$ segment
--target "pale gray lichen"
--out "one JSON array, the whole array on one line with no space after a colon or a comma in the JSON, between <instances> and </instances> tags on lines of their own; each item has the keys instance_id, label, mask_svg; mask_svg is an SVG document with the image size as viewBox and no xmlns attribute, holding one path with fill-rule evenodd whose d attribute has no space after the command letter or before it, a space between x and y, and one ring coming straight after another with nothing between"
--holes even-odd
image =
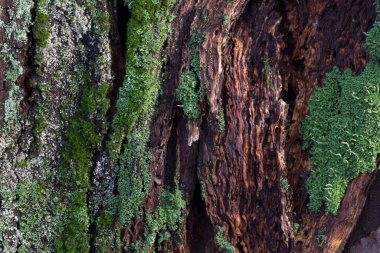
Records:
<instances>
[{"instance_id":1,"label":"pale gray lichen","mask_svg":"<svg viewBox=\"0 0 380 253\"><path fill-rule=\"evenodd\" d=\"M5 106L4 119L6 123L10 121L15 121L17 118L18 107L20 100L19 91L19 87L13 84L12 84L8 95L8 99L5 102Z\"/></svg>"},{"instance_id":2,"label":"pale gray lichen","mask_svg":"<svg viewBox=\"0 0 380 253\"><path fill-rule=\"evenodd\" d=\"M49 15L49 36L46 47L37 49L42 54L41 71L33 76L33 80L41 95L36 102L36 109L41 120L40 132L33 137L30 133L31 124L37 124L32 116L22 117L18 114L21 99L23 99L23 91L16 85L16 81L23 73L19 58L21 53L20 49L26 46L27 35L31 24L31 9L33 5L33 0L15 0L9 8L2 10L8 12L10 19L8 23L0 22L0 28L5 30L7 43L0 45L0 56L9 66L6 78L10 88L8 98L5 103L4 114L5 125L0 128L0 153L2 157L0 161L0 194L2 201L0 209L0 252L52 252L55 239L59 231L58 226L64 214L64 208L55 195L55 182L59 181L58 174L60 155L65 131L67 127L69 118L73 115L78 103L78 93L85 81L78 79L78 75L83 69L83 64L91 61L92 50L100 51L95 55L101 55L90 65L96 77L93 84L98 86L112 81L111 67L111 56L108 37L100 38L95 34L91 33L92 19L85 6L80 5L74 1L67 1L45 0L38 8ZM33 156L28 152L33 144ZM41 187L38 182L45 182Z\"/></svg>"},{"instance_id":3,"label":"pale gray lichen","mask_svg":"<svg viewBox=\"0 0 380 253\"><path fill-rule=\"evenodd\" d=\"M2 159L0 159L0 166L1 170L0 177L0 194L2 201L0 209L0 251L5 252L16 252L22 236L20 231L17 227L20 221L20 213L18 209L17 198L17 193L18 182L22 177L16 167L17 158L24 157L25 155L24 151L20 149L16 142L21 133L23 123L19 118L18 111L19 103L22 98L22 93L16 82L19 77L23 74L23 70L21 66L20 59L21 50L26 47L27 34L31 23L31 11L33 4L33 0L15 0L7 6L5 10L9 17L6 23L2 20L0 22L0 27L4 32L5 36L2 45L0 45L0 57L4 65L9 67L5 75L5 81L9 88L8 97L4 104L4 115L0 115L4 118L4 124L0 129L0 152ZM2 8L1 12L5 11Z\"/></svg>"},{"instance_id":4,"label":"pale gray lichen","mask_svg":"<svg viewBox=\"0 0 380 253\"><path fill-rule=\"evenodd\" d=\"M9 17L9 23L0 22L0 28L4 29L7 40L15 40L18 42L26 42L27 38L27 34L29 30L29 26L32 18L30 13L35 3L31 0L14 0L12 4L13 6L7 9L7 13Z\"/></svg>"}]
</instances>

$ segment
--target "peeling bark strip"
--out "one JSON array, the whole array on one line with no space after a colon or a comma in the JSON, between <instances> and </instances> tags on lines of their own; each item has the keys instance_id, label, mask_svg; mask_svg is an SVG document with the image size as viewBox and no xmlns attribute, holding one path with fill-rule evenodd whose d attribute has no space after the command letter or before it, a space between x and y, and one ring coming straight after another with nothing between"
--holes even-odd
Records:
<instances>
[{"instance_id":1,"label":"peeling bark strip","mask_svg":"<svg viewBox=\"0 0 380 253\"><path fill-rule=\"evenodd\" d=\"M336 66L342 71L349 68L356 74L362 73L370 58L364 49L365 35L373 26L376 18L375 0L264 1L250 0L221 1L215 0L117 0L56 1L52 0L0 0L0 252L308 252L371 252L377 247L380 219L375 216L379 184L374 174L363 174L350 182L336 215L308 210L309 201L305 183L311 171L311 163L307 151L302 149L301 124L308 111L307 104L317 86L323 86L325 75ZM373 57L375 45L370 48Z\"/></svg>"}]
</instances>

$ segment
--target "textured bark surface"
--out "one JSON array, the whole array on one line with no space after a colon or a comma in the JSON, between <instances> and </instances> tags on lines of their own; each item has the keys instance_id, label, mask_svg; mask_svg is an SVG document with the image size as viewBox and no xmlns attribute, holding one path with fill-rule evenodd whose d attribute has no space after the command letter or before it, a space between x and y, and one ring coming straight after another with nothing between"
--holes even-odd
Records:
<instances>
[{"instance_id":1,"label":"textured bark surface","mask_svg":"<svg viewBox=\"0 0 380 253\"><path fill-rule=\"evenodd\" d=\"M150 139L152 184L138 214L127 224L120 224L116 210L107 229L99 222L111 199L119 194L117 187L122 160L110 155L109 144L113 142L114 120L119 90L125 77L127 26L132 14L122 2L95 0L96 14L86 4L92 1L49 1L47 6L36 0L30 8L23 8L23 15L13 17L8 10L19 11L18 1L0 0L0 43L3 49L0 61L0 169L0 252L48 252L57 250L57 241L69 241L71 228L76 233L76 227L60 223L66 209L71 210L71 193L83 193L88 245L83 251L100 252L134 251L130 246L145 240L149 214L158 209L160 193L165 189L174 190L177 186L182 191L186 204L182 222L167 241L155 238L149 250L160 252L218 252L229 251L220 245L220 237L237 252L342 252L373 252L378 246L380 220L376 214L378 207L379 176L374 174L361 175L350 183L337 215L311 211L307 208L308 198L305 182L311 169L308 153L302 149L301 123L307 113L307 104L316 86L322 86L325 75L336 65L340 70L350 68L359 75L369 60L363 46L365 35L376 19L376 9L374 0L263 1L245 0L224 1L218 0L177 0L171 12L175 14L171 32L163 48L151 54L163 59L161 87L150 129ZM188 121L176 96L176 91L183 75L193 68L194 50L199 52L201 77L197 86L202 91L199 103L201 115L197 121ZM85 173L90 184L67 182L76 178L76 158L71 156L70 150L83 150L76 140L93 137L84 153L90 155ZM41 46L31 21L35 19L40 7L48 16L49 37L46 46ZM17 32L3 25L12 21L30 32L25 40L17 40ZM15 83L6 78L15 58L23 68ZM95 107L82 117L81 103L87 97L95 97ZM26 197L22 190L31 191L37 182L43 185L42 197ZM70 133L79 124L88 126L77 138ZM100 89L105 85L109 88L105 96L85 92ZM193 35L199 35L202 39L196 46L190 42ZM13 86L19 87L17 92L11 92ZM126 131L123 144L129 139ZM6 108L16 105L16 109Z\"/></svg>"}]
</instances>

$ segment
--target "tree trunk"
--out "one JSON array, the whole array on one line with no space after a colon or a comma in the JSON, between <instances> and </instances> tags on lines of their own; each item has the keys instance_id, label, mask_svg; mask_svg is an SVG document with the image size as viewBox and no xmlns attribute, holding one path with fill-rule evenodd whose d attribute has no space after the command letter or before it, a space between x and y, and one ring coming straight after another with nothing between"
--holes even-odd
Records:
<instances>
[{"instance_id":1,"label":"tree trunk","mask_svg":"<svg viewBox=\"0 0 380 253\"><path fill-rule=\"evenodd\" d=\"M307 113L307 106L315 87L322 86L326 74L336 66L342 71L349 68L359 75L367 65L369 57L363 47L367 33L376 20L376 5L374 0L262 1L244 0L224 1L219 0L137 1L82 0L72 1L32 0L0 0L0 77L2 81L0 99L0 252L9 252L306 252L375 252L380 223L377 212L380 184L379 174L363 174L350 182L337 214L333 215L322 210L317 212L308 209L308 194L305 184L311 170L309 154L302 146L301 124ZM185 91L182 100L179 87L187 81L195 86ZM197 98L195 105L185 101L191 95Z\"/></svg>"}]
</instances>

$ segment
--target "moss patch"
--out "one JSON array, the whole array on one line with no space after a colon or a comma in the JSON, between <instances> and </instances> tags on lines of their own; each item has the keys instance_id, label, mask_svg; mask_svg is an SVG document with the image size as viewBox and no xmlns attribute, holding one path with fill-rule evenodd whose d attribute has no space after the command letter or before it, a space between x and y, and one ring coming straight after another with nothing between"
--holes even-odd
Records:
<instances>
[{"instance_id":1,"label":"moss patch","mask_svg":"<svg viewBox=\"0 0 380 253\"><path fill-rule=\"evenodd\" d=\"M191 36L189 45L191 52L191 67L189 71L183 74L180 81L176 94L177 99L182 105L184 112L185 116L191 121L195 121L201 116L201 112L199 106L199 101L201 97L203 87L200 83L201 79L200 56L198 49L198 47L202 42L205 36L201 33L196 33Z\"/></svg>"},{"instance_id":2,"label":"moss patch","mask_svg":"<svg viewBox=\"0 0 380 253\"><path fill-rule=\"evenodd\" d=\"M151 155L148 145L150 134L150 125L161 81L160 71L164 59L160 53L171 29L171 23L173 16L169 13L175 1L161 1L150 0L146 1L127 1L131 16L127 25L127 38L126 73L123 85L120 89L117 105L117 110L112 123L112 133L111 140L108 144L108 152L112 159L112 163L116 165L118 172L117 190L119 194L99 217L96 223L97 228L96 247L98 251L107 251L114 243L114 247L120 250L121 245L119 232L121 227L129 224L139 211L151 185L151 178L150 167ZM102 16L98 14L98 21L104 20ZM123 152L119 154L123 145Z\"/></svg>"},{"instance_id":3,"label":"moss patch","mask_svg":"<svg viewBox=\"0 0 380 253\"><path fill-rule=\"evenodd\" d=\"M223 107L220 111L218 124L218 128L219 132L224 132L225 130L225 116L224 109Z\"/></svg>"},{"instance_id":4,"label":"moss patch","mask_svg":"<svg viewBox=\"0 0 380 253\"><path fill-rule=\"evenodd\" d=\"M75 116L70 121L67 137L62 155L62 162L60 168L62 182L67 182L66 193L62 195L62 202L68 202L68 206L65 219L62 225L64 226L62 233L56 242L56 252L87 252L89 249L89 239L87 233L89 225L89 219L87 203L87 192L90 187L89 175L94 151L98 148L102 140L105 128L104 119L110 102L106 98L109 86L107 83L99 87L84 87L81 101Z\"/></svg>"},{"instance_id":5,"label":"moss patch","mask_svg":"<svg viewBox=\"0 0 380 253\"><path fill-rule=\"evenodd\" d=\"M221 226L218 226L217 229L217 233L215 239L215 240L217 244L224 252L229 253L235 253L235 249L234 248L225 238L225 228Z\"/></svg>"},{"instance_id":6,"label":"moss patch","mask_svg":"<svg viewBox=\"0 0 380 253\"><path fill-rule=\"evenodd\" d=\"M151 159L151 154L147 148L147 144L150 136L150 131L148 131L149 126L146 121L145 121L128 135L128 139L125 152L121 155L119 173L120 178L118 184L118 190L120 193L120 202L119 217L121 225L126 225L135 217L148 193L151 186L151 174L149 166ZM139 167L139 171L135 169Z\"/></svg>"},{"instance_id":7,"label":"moss patch","mask_svg":"<svg viewBox=\"0 0 380 253\"><path fill-rule=\"evenodd\" d=\"M187 72L187 73L183 75L180 83L177 90L177 100L181 102L183 107L184 112L187 118L192 121L197 120L200 116L201 113L198 104L200 98L200 94L197 90L197 85L198 81L195 72Z\"/></svg>"},{"instance_id":8,"label":"moss patch","mask_svg":"<svg viewBox=\"0 0 380 253\"><path fill-rule=\"evenodd\" d=\"M270 60L268 56L265 56L263 61L264 65L265 83L266 87L271 90L272 88L272 72L270 62Z\"/></svg>"},{"instance_id":9,"label":"moss patch","mask_svg":"<svg viewBox=\"0 0 380 253\"><path fill-rule=\"evenodd\" d=\"M49 19L48 15L44 12L40 10L37 10L33 28L33 36L36 42L37 46L44 48L47 46L47 42L49 37Z\"/></svg>"},{"instance_id":10,"label":"moss patch","mask_svg":"<svg viewBox=\"0 0 380 253\"><path fill-rule=\"evenodd\" d=\"M117 106L117 112L113 122L113 126L115 133L113 136L113 145L110 145L110 151L113 158L119 152L124 136L128 134L134 127L139 119L151 115L160 87L160 69L162 64L162 60L160 52L168 35L171 30L171 22L173 18L169 11L175 1L160 1L151 0L147 1L136 1L128 2L128 6L131 13L131 18L129 21L127 31L128 36L127 41L127 46L126 73L124 83L120 90Z\"/></svg>"},{"instance_id":11,"label":"moss patch","mask_svg":"<svg viewBox=\"0 0 380 253\"><path fill-rule=\"evenodd\" d=\"M163 60L160 53L167 37L171 30L171 22L173 18L170 11L174 1L139 1L127 2L131 15L128 25L126 76L122 87L119 93L119 99L117 105L117 111L113 123L114 132L109 147L111 157L116 159L125 136L127 137L123 152L118 159L119 167L119 176L118 187L119 195L117 199L119 204L119 221L121 225L127 225L140 209L151 185L151 176L149 167L151 156L148 146L150 135L150 124L160 86L160 72Z\"/></svg>"},{"instance_id":12,"label":"moss patch","mask_svg":"<svg viewBox=\"0 0 380 253\"><path fill-rule=\"evenodd\" d=\"M314 210L319 210L324 202L328 211L335 214L338 210L340 202L344 195L349 181L355 178L361 173L371 172L375 170L375 160L380 151L380 132L379 128L380 116L380 65L377 59L377 46L380 42L379 26L377 24L368 34L366 45L372 57L365 70L358 76L353 75L352 70L346 70L342 75L336 68L326 76L324 88L316 88L315 92L309 103L309 114L303 122L302 129L304 140L304 147L309 151L313 167L312 172L307 181L307 188L310 195L309 207Z\"/></svg>"},{"instance_id":13,"label":"moss patch","mask_svg":"<svg viewBox=\"0 0 380 253\"><path fill-rule=\"evenodd\" d=\"M179 225L183 222L183 213L186 206L186 202L183 197L181 190L176 189L172 192L165 190L160 193L158 206L154 213L148 213L146 217L146 222L144 234L144 241L132 245L128 248L134 250L134 252L151 252L153 246L156 242L161 243L171 238L173 232L177 231L179 229Z\"/></svg>"}]
</instances>

